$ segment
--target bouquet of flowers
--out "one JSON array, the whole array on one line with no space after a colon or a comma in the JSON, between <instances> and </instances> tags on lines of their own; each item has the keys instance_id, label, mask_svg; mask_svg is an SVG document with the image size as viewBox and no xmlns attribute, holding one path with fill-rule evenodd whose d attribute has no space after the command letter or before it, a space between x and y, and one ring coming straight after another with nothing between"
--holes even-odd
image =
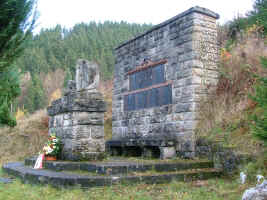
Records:
<instances>
[{"instance_id":1,"label":"bouquet of flowers","mask_svg":"<svg viewBox=\"0 0 267 200\"><path fill-rule=\"evenodd\" d=\"M61 143L59 139L54 135L56 134L51 134L48 140L48 141L43 148L43 153L44 151L45 156L53 156L57 157L60 153L61 149Z\"/></svg>"},{"instance_id":2,"label":"bouquet of flowers","mask_svg":"<svg viewBox=\"0 0 267 200\"><path fill-rule=\"evenodd\" d=\"M34 168L35 169L42 169L43 167L43 159L44 161L46 156L46 158L50 157L50 156L55 158L55 159L57 158L61 151L61 143L59 139L54 135L56 134L51 134L48 140L48 141L43 148L43 153L39 153L39 155L35 163Z\"/></svg>"}]
</instances>

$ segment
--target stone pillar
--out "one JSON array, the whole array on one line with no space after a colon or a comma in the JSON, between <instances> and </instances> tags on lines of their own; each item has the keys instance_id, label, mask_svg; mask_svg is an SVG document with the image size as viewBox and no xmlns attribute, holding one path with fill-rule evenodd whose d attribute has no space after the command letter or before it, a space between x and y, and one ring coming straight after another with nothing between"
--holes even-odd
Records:
<instances>
[{"instance_id":1,"label":"stone pillar","mask_svg":"<svg viewBox=\"0 0 267 200\"><path fill-rule=\"evenodd\" d=\"M51 106L47 109L50 117L49 124L49 132L54 133L62 140L63 144L62 158L66 160L98 160L103 158L105 150L104 129L104 113L106 110L106 104L101 93L96 90L99 84L99 75L98 64L84 60L78 60L76 70L76 81L69 81L68 88L63 97L53 102Z\"/></svg>"}]
</instances>

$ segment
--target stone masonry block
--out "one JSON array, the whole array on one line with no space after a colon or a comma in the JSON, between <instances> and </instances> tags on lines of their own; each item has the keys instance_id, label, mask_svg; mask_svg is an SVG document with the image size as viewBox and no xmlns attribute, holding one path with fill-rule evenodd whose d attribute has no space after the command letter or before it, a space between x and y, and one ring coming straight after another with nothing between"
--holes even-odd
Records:
<instances>
[{"instance_id":1,"label":"stone masonry block","mask_svg":"<svg viewBox=\"0 0 267 200\"><path fill-rule=\"evenodd\" d=\"M98 112L74 112L73 115L73 125L103 125L104 123L104 113Z\"/></svg>"},{"instance_id":2,"label":"stone masonry block","mask_svg":"<svg viewBox=\"0 0 267 200\"><path fill-rule=\"evenodd\" d=\"M167 159L171 159L176 157L176 152L175 147L160 147L160 157L162 160Z\"/></svg>"}]
</instances>

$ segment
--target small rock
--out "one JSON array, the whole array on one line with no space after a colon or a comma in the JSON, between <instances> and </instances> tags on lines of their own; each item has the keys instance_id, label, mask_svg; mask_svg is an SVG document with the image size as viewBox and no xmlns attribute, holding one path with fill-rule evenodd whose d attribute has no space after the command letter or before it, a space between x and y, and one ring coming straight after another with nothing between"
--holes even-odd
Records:
<instances>
[{"instance_id":1,"label":"small rock","mask_svg":"<svg viewBox=\"0 0 267 200\"><path fill-rule=\"evenodd\" d=\"M263 180L265 181L261 184L253 188L251 188L245 191L243 195L242 200L266 200L267 198L267 180Z\"/></svg>"},{"instance_id":2,"label":"small rock","mask_svg":"<svg viewBox=\"0 0 267 200\"><path fill-rule=\"evenodd\" d=\"M1 178L0 176L0 183L5 183L3 184L11 183L13 181L11 179L7 178Z\"/></svg>"},{"instance_id":3,"label":"small rock","mask_svg":"<svg viewBox=\"0 0 267 200\"><path fill-rule=\"evenodd\" d=\"M244 172L241 172L240 174L240 178L241 184L245 184L247 176Z\"/></svg>"},{"instance_id":4,"label":"small rock","mask_svg":"<svg viewBox=\"0 0 267 200\"><path fill-rule=\"evenodd\" d=\"M264 176L260 175L258 175L256 176L257 182L257 184L260 184L263 179L264 181Z\"/></svg>"}]
</instances>

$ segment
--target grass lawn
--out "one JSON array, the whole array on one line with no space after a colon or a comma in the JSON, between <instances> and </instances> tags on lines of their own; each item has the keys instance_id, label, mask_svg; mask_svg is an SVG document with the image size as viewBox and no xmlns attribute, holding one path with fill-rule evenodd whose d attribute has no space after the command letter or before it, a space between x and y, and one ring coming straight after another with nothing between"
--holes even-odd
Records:
<instances>
[{"instance_id":1,"label":"grass lawn","mask_svg":"<svg viewBox=\"0 0 267 200\"><path fill-rule=\"evenodd\" d=\"M243 191L252 185L240 185L237 179L232 180L230 179L213 179L206 181L200 181L184 183L182 182L172 182L168 184L150 185L143 184L127 185L116 185L108 187L98 187L87 189L71 188L73 189L61 189L48 186L24 184L18 179L14 179L13 183L9 184L0 184L0 200L66 200L105 199L113 199L111 200L121 199L148 200L163 199L196 200L236 200L241 199ZM0 177L5 177L8 176L0 170Z\"/></svg>"}]
</instances>

